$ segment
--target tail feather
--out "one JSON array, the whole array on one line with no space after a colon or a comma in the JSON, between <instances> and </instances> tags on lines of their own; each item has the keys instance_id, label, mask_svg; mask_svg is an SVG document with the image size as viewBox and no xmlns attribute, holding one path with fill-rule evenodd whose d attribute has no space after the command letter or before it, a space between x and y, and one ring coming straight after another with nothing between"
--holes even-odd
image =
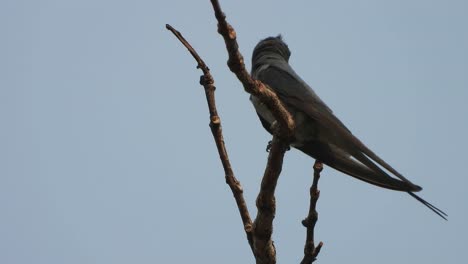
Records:
<instances>
[{"instance_id":1,"label":"tail feather","mask_svg":"<svg viewBox=\"0 0 468 264\"><path fill-rule=\"evenodd\" d=\"M408 192L408 194L420 202L431 210L445 220L449 220L447 219L448 215L445 212L433 205L417 195L412 192Z\"/></svg>"},{"instance_id":2,"label":"tail feather","mask_svg":"<svg viewBox=\"0 0 468 264\"><path fill-rule=\"evenodd\" d=\"M356 158L368 168L372 170L375 174L380 175L384 178L388 178L395 179L388 174L365 155L361 152L357 151L354 155L355 159ZM422 190L423 189L419 186L414 184L413 183L402 176L403 177L398 177L402 180L401 181L396 179L397 181L405 183L406 186L408 186L408 191L410 191L417 192Z\"/></svg>"},{"instance_id":3,"label":"tail feather","mask_svg":"<svg viewBox=\"0 0 468 264\"><path fill-rule=\"evenodd\" d=\"M391 177L382 170L378 171L374 170L374 168L370 168L363 162L352 159L350 155L339 149L328 144L325 144L319 141L308 141L307 144L297 148L310 156L337 170L361 180L384 188L401 191L417 191L420 189L406 182Z\"/></svg>"},{"instance_id":4,"label":"tail feather","mask_svg":"<svg viewBox=\"0 0 468 264\"><path fill-rule=\"evenodd\" d=\"M299 150L333 168L346 174L361 180L375 185L381 187L393 190L404 191L442 218L446 220L448 215L438 208L412 192L421 191L422 188L412 183L408 180L402 180L396 179L390 176L363 154L357 154L358 161L351 158L351 156L345 152L337 148L318 141L309 141L305 145L297 147Z\"/></svg>"}]
</instances>

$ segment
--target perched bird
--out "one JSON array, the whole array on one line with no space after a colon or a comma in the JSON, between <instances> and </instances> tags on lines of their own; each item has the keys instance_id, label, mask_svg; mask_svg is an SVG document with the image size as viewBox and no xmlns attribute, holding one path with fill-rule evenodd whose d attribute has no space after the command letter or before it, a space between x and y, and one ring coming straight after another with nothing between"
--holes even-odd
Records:
<instances>
[{"instance_id":1,"label":"perched bird","mask_svg":"<svg viewBox=\"0 0 468 264\"><path fill-rule=\"evenodd\" d=\"M288 63L291 52L281 36L265 38L257 44L253 52L251 73L253 78L261 81L269 86L276 94L295 120L296 127L291 146L337 170L361 180L384 188L406 192L440 216L445 219L447 215L442 211L414 193L420 191L421 187L412 183L368 148L356 137L346 127L333 113L331 109L319 98L309 85L299 77ZM270 111L254 95L250 97L264 128L271 133L271 127L275 120ZM391 177L390 173L397 178Z\"/></svg>"}]
</instances>

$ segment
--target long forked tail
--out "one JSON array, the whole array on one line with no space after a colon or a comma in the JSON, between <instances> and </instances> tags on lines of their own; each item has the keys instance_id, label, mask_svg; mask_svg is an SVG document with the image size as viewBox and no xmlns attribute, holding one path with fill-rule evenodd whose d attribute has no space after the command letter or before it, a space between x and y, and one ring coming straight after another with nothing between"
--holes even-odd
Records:
<instances>
[{"instance_id":1,"label":"long forked tail","mask_svg":"<svg viewBox=\"0 0 468 264\"><path fill-rule=\"evenodd\" d=\"M348 175L377 186L393 190L404 191L442 218L446 220L448 215L438 208L417 195L413 193L422 190L422 188L408 181L404 181L391 177L384 171L380 169L376 171L360 162L353 159L346 153L337 148L330 147L330 145L316 141L312 141L307 144L298 148L299 150L331 167Z\"/></svg>"},{"instance_id":2,"label":"long forked tail","mask_svg":"<svg viewBox=\"0 0 468 264\"><path fill-rule=\"evenodd\" d=\"M407 192L408 194L420 202L431 210L445 220L447 220L448 215L440 209L433 205L417 195L412 192Z\"/></svg>"},{"instance_id":3,"label":"long forked tail","mask_svg":"<svg viewBox=\"0 0 468 264\"><path fill-rule=\"evenodd\" d=\"M349 154L334 146L318 141L308 141L307 143L297 148L308 155L339 171L358 179L380 187L400 191L411 192L420 191L420 187L392 177L383 171L377 171L363 163L352 158Z\"/></svg>"},{"instance_id":4,"label":"long forked tail","mask_svg":"<svg viewBox=\"0 0 468 264\"><path fill-rule=\"evenodd\" d=\"M405 191L411 196L435 213L439 216L445 220L447 220L448 215L443 211L419 196L412 191L407 190L413 188L414 184L408 184L404 181L398 180L389 176L385 176L370 170L358 163L351 160L346 163L336 164L336 163L330 166L338 170L361 180L365 181L384 188L396 190L401 191ZM419 187L417 191L421 190Z\"/></svg>"}]
</instances>

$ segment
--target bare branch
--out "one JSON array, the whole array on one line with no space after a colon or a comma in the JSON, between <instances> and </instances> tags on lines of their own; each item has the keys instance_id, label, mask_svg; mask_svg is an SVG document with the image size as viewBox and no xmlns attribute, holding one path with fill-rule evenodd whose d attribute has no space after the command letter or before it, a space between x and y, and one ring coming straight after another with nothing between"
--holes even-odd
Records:
<instances>
[{"instance_id":1,"label":"bare branch","mask_svg":"<svg viewBox=\"0 0 468 264\"><path fill-rule=\"evenodd\" d=\"M218 116L215 101L214 90L215 92L214 80L207 66L194 49L181 34L181 33L168 24L166 24L166 28L172 32L189 51L197 62L198 64L197 68L200 68L203 72L203 74L200 78L200 84L204 86L205 93L210 114L210 126L225 173L225 179L231 190L235 199L244 227L250 247L254 252L252 233L252 222L243 194L243 190L241 184L235 177L228 156L223 137L220 117Z\"/></svg>"},{"instance_id":2,"label":"bare branch","mask_svg":"<svg viewBox=\"0 0 468 264\"><path fill-rule=\"evenodd\" d=\"M257 263L276 263L276 251L271 238L273 227L272 225L276 209L274 192L282 167L283 158L288 146L294 132L294 120L273 91L267 86L261 82L252 78L245 67L243 56L239 52L238 45L236 38L236 33L232 26L227 23L225 14L223 13L217 0L211 0L218 23L218 32L223 36L229 56L228 62L228 66L241 82L246 92L255 96L268 107L277 122L274 133L267 165L263 178L260 191L256 203L258 210L257 216L254 222L253 230L254 242L254 252Z\"/></svg>"},{"instance_id":3,"label":"bare branch","mask_svg":"<svg viewBox=\"0 0 468 264\"><path fill-rule=\"evenodd\" d=\"M259 81L253 79L245 68L244 59L239 51L236 39L236 33L233 27L226 21L226 17L222 10L218 1L216 0L211 0L218 23L218 33L222 35L224 39L229 56L228 63L227 62L229 68L237 77L241 82L246 92L255 96L268 107L279 124L278 135L282 138L289 139L293 133L294 129L294 122L290 114L273 91L266 85Z\"/></svg>"},{"instance_id":4,"label":"bare branch","mask_svg":"<svg viewBox=\"0 0 468 264\"><path fill-rule=\"evenodd\" d=\"M277 123L273 132L274 133L267 165L263 178L260 191L256 203L258 210L257 216L254 222L253 230L254 242L254 252L257 263L276 263L276 251L271 238L273 226L272 225L276 209L274 192L282 167L283 158L294 132L294 121L288 111L281 102L273 91L266 85L259 81L252 78L245 67L243 56L239 52L235 31L231 25L227 23L226 18L217 0L211 0L218 24L218 32L223 36L229 56L227 65L242 83L245 91L257 97L272 113Z\"/></svg>"},{"instance_id":5,"label":"bare branch","mask_svg":"<svg viewBox=\"0 0 468 264\"><path fill-rule=\"evenodd\" d=\"M254 222L253 230L254 240L254 251L255 249L257 263L276 263L276 251L272 240L271 239L273 228L273 220L275 216L276 206L274 193L282 168L284 154L290 146L276 136L273 136L273 138L266 169L263 177L259 194L257 198L256 203L258 210L257 216Z\"/></svg>"},{"instance_id":6,"label":"bare branch","mask_svg":"<svg viewBox=\"0 0 468 264\"><path fill-rule=\"evenodd\" d=\"M310 204L308 216L301 223L307 228L307 232L305 245L304 250L304 257L300 264L310 264L314 262L320 251L323 245L323 242L320 242L315 248L314 239L314 230L316 223L318 219L318 214L316 210L316 205L319 198L320 192L318 189L318 182L320 177L320 173L323 168L323 164L319 161L316 160L313 167L314 171L313 183L310 189Z\"/></svg>"}]
</instances>

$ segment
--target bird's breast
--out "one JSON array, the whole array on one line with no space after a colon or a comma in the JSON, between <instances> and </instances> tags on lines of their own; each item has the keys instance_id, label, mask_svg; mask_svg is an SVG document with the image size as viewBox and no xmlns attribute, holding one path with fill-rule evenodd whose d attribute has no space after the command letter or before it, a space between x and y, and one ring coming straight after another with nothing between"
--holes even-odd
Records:
<instances>
[{"instance_id":1,"label":"bird's breast","mask_svg":"<svg viewBox=\"0 0 468 264\"><path fill-rule=\"evenodd\" d=\"M266 121L271 125L275 120L273 115L268 109L265 104L261 102L258 98L252 95L251 94L250 99L257 113Z\"/></svg>"},{"instance_id":2,"label":"bird's breast","mask_svg":"<svg viewBox=\"0 0 468 264\"><path fill-rule=\"evenodd\" d=\"M290 145L294 147L299 147L308 141L317 139L319 136L319 128L316 122L310 119L305 113L298 111L291 107L286 106L293 118L296 126L294 136L294 140ZM256 111L260 117L266 121L270 125L276 120L270 110L255 96L251 95L250 99Z\"/></svg>"}]
</instances>

